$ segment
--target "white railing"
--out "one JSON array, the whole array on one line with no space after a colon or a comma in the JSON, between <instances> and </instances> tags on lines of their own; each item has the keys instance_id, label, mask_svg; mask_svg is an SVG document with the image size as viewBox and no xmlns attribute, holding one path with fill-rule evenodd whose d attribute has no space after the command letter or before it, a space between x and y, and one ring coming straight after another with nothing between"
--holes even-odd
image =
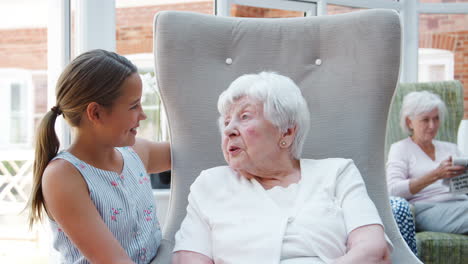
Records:
<instances>
[{"instance_id":1,"label":"white railing","mask_svg":"<svg viewBox=\"0 0 468 264\"><path fill-rule=\"evenodd\" d=\"M0 150L0 236L0 240L7 241L28 241L37 242L38 238L38 233L36 229L30 231L27 227L27 211L24 210L27 204L30 195L32 179L33 165L33 150Z\"/></svg>"},{"instance_id":2,"label":"white railing","mask_svg":"<svg viewBox=\"0 0 468 264\"><path fill-rule=\"evenodd\" d=\"M32 149L0 149L0 263L16 263L19 257L21 263L50 263L48 255L49 253L49 238L47 225L42 224L37 224L30 230L28 226L28 210L26 208L31 191L34 153Z\"/></svg>"},{"instance_id":3,"label":"white railing","mask_svg":"<svg viewBox=\"0 0 468 264\"><path fill-rule=\"evenodd\" d=\"M33 162L33 150L0 150L0 215L18 215L24 208L29 198L32 180Z\"/></svg>"}]
</instances>

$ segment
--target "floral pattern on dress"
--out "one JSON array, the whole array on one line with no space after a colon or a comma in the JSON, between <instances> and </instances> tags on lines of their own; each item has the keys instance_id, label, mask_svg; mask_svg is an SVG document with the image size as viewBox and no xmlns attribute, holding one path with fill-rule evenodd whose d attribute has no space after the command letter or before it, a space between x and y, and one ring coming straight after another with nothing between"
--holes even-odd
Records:
<instances>
[{"instance_id":1,"label":"floral pattern on dress","mask_svg":"<svg viewBox=\"0 0 468 264\"><path fill-rule=\"evenodd\" d=\"M140 175L139 183L142 184L148 182L149 182L149 178L144 173L140 172L140 173L139 177Z\"/></svg>"},{"instance_id":2,"label":"floral pattern on dress","mask_svg":"<svg viewBox=\"0 0 468 264\"><path fill-rule=\"evenodd\" d=\"M148 207L149 208L143 210L144 214L144 217L146 221L150 221L154 218L152 218L153 212L153 208L155 207L152 206Z\"/></svg>"},{"instance_id":3,"label":"floral pattern on dress","mask_svg":"<svg viewBox=\"0 0 468 264\"><path fill-rule=\"evenodd\" d=\"M146 254L147 256L147 252L146 248L142 248L141 250L140 248L139 257L141 261L146 261L147 257Z\"/></svg>"},{"instance_id":4,"label":"floral pattern on dress","mask_svg":"<svg viewBox=\"0 0 468 264\"><path fill-rule=\"evenodd\" d=\"M112 208L111 211L111 220L116 221L117 221L117 216L121 214L123 210L120 208Z\"/></svg>"}]
</instances>

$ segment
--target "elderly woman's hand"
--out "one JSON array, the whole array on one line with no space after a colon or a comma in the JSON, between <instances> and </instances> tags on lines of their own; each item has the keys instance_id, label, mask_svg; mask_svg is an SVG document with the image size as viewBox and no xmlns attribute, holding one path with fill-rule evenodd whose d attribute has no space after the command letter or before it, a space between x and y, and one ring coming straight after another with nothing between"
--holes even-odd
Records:
<instances>
[{"instance_id":1,"label":"elderly woman's hand","mask_svg":"<svg viewBox=\"0 0 468 264\"><path fill-rule=\"evenodd\" d=\"M390 251L385 240L384 232L381 225L367 225L355 229L349 234L347 243L348 251L345 255L335 260L334 264L344 264L359 263L363 264L367 263L371 264L388 264L392 263L390 256Z\"/></svg>"},{"instance_id":2,"label":"elderly woman's hand","mask_svg":"<svg viewBox=\"0 0 468 264\"><path fill-rule=\"evenodd\" d=\"M196 252L183 250L182 251L178 251L173 254L172 260L172 264L182 264L186 263L195 264L214 264L213 260L212 260L208 257L202 254Z\"/></svg>"},{"instance_id":3,"label":"elderly woman's hand","mask_svg":"<svg viewBox=\"0 0 468 264\"><path fill-rule=\"evenodd\" d=\"M391 264L390 252L385 239L383 229L381 225L373 224L360 227L353 230L349 235L347 243L348 250L345 255L335 260L334 264L350 264L354 263L367 264L365 263L374 264Z\"/></svg>"}]
</instances>

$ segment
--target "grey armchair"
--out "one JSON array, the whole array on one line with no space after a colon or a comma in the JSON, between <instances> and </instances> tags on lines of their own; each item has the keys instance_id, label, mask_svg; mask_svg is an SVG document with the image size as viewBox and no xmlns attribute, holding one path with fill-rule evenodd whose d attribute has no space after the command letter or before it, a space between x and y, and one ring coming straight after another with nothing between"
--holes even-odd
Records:
<instances>
[{"instance_id":1,"label":"grey armchair","mask_svg":"<svg viewBox=\"0 0 468 264\"><path fill-rule=\"evenodd\" d=\"M394 244L394 250L392 256L394 263L420 263L403 241L392 216L384 176L384 149L387 112L398 78L400 59L400 21L396 12L385 10L372 10L332 16L280 19L262 19L219 17L185 12L160 12L154 19L154 36L155 66L162 99L168 116L172 149L172 189L169 210L164 227L162 244L154 263L169 263L176 233L186 213L187 199L190 185L203 169L225 164L220 147L220 137L216 122L218 116L216 106L218 96L234 79L243 74L259 72L265 70L274 71L292 78L301 88L311 110L311 129L304 147L303 158L345 157L353 159L363 175L369 193L376 205L383 220L386 233Z\"/></svg>"}]
</instances>

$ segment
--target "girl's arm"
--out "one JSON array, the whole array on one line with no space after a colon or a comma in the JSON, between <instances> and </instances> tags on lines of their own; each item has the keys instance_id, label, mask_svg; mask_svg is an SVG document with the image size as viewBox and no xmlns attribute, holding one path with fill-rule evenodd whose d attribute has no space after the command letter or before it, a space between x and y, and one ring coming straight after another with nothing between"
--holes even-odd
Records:
<instances>
[{"instance_id":1,"label":"girl's arm","mask_svg":"<svg viewBox=\"0 0 468 264\"><path fill-rule=\"evenodd\" d=\"M47 167L43 175L42 183L42 187L47 213L58 225L67 236L87 259L92 263L111 263L126 264L133 263L118 241L114 237L102 219L90 197L88 189L86 184L80 173L70 163L59 159L51 162Z\"/></svg>"},{"instance_id":2,"label":"girl's arm","mask_svg":"<svg viewBox=\"0 0 468 264\"><path fill-rule=\"evenodd\" d=\"M383 229L381 225L373 224L371 225L363 226L355 229L349 234L347 242L347 253L343 256L335 260L334 264L356 263L369 264L391 264L390 253L384 235Z\"/></svg>"},{"instance_id":3,"label":"girl's arm","mask_svg":"<svg viewBox=\"0 0 468 264\"><path fill-rule=\"evenodd\" d=\"M133 147L135 151L140 157L148 173L157 173L165 171L171 169L171 157L170 146L169 142L154 142L139 138L137 138L134 146Z\"/></svg>"}]
</instances>

